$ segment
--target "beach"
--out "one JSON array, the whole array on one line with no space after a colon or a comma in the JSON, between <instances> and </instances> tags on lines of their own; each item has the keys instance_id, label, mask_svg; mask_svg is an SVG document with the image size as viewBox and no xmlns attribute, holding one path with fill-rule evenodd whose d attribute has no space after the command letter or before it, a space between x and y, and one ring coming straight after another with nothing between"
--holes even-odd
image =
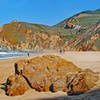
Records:
<instances>
[{"instance_id":1,"label":"beach","mask_svg":"<svg viewBox=\"0 0 100 100\"><path fill-rule=\"evenodd\" d=\"M94 71L95 72L100 72L100 52L66 52L61 54L57 53L52 53L48 52L50 53L37 54L40 55L49 54L61 56L63 58L69 61L71 61L76 65L81 68L84 69L88 68ZM26 91L24 95L19 96L9 97L5 95L5 91L2 89L0 89L0 100L33 100L45 98L51 98L63 96L67 96L68 95L64 92L62 92L60 91L55 93L47 92L38 92L32 89L30 89L27 91ZM25 56L21 57L13 58L0 59L0 84L3 83L5 83L8 77L9 76L13 74L14 74L15 70L14 68L14 64L18 61L22 59L30 59L38 55L33 55L31 56ZM1 85L0 85L1 88L3 86Z\"/></svg>"}]
</instances>

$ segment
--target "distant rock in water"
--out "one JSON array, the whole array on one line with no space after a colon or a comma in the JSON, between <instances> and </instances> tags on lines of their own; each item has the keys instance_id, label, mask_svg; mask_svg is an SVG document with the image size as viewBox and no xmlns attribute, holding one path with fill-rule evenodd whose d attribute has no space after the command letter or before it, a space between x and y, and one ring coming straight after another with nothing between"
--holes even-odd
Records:
<instances>
[{"instance_id":1,"label":"distant rock in water","mask_svg":"<svg viewBox=\"0 0 100 100\"><path fill-rule=\"evenodd\" d=\"M42 56L38 56L33 58L29 60L21 60L15 63L15 75L8 77L7 82L7 92L6 90L7 95L12 96L24 94L29 88L29 86L34 89L41 92L42 91L46 91L44 92L50 91L54 92L61 91L67 92L71 95L79 93L83 93L89 90L94 87L96 83L98 80L98 75L90 70L87 70L89 69L83 71L71 62L68 61L58 56L52 55L44 55Z\"/></svg>"}]
</instances>

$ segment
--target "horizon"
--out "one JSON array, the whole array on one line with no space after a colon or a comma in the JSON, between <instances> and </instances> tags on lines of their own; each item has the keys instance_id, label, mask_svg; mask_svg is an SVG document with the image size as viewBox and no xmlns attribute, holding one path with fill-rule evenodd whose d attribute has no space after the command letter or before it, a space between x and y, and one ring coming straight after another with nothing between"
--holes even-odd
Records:
<instances>
[{"instance_id":1,"label":"horizon","mask_svg":"<svg viewBox=\"0 0 100 100\"><path fill-rule=\"evenodd\" d=\"M88 1L86 0L83 1L79 0L76 1L72 0L69 1L65 0L36 0L38 1L34 0L9 0L11 1L7 0L1 0L0 13L1 11L0 25L2 25L10 22L16 19L21 22L24 22L33 23L47 25L51 26L57 24L65 19L70 17L78 13L89 10L93 11L97 9L100 9L99 5L100 3L100 1L98 0L93 1L89 0Z\"/></svg>"}]
</instances>

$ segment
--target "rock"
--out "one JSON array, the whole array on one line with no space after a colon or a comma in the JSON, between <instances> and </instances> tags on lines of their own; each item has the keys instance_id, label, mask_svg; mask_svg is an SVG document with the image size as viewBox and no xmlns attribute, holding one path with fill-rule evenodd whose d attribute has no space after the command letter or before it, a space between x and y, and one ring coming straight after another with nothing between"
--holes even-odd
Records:
<instances>
[{"instance_id":1,"label":"rock","mask_svg":"<svg viewBox=\"0 0 100 100\"><path fill-rule=\"evenodd\" d=\"M14 68L15 66L15 74L21 74L24 66L29 62L26 60L20 60L20 62L19 60L17 64L16 62Z\"/></svg>"},{"instance_id":2,"label":"rock","mask_svg":"<svg viewBox=\"0 0 100 100\"><path fill-rule=\"evenodd\" d=\"M68 92L70 95L83 93L89 90L95 86L98 79L98 75L89 69L83 70L79 68L71 62L68 61L58 56L52 55L45 55L41 56L38 56L33 58L29 60L21 60L15 63L15 75L9 77L7 81L7 94L12 96L17 95L23 94L29 87L29 86L34 89L41 92L42 91L48 92L49 91L55 92L60 91Z\"/></svg>"},{"instance_id":3,"label":"rock","mask_svg":"<svg viewBox=\"0 0 100 100\"><path fill-rule=\"evenodd\" d=\"M11 75L13 76L9 76L7 80L7 88L6 86L7 90L6 88L6 94L10 96L21 95L25 93L25 91L26 91L30 88L26 80L20 75Z\"/></svg>"},{"instance_id":4,"label":"rock","mask_svg":"<svg viewBox=\"0 0 100 100\"><path fill-rule=\"evenodd\" d=\"M74 94L78 94L83 93L93 88L96 84L96 82L97 82L99 77L98 77L97 73L95 73L92 71L88 69L87 69L83 71L78 72L80 73L69 75L67 77L67 85L68 91L67 92L73 95Z\"/></svg>"},{"instance_id":5,"label":"rock","mask_svg":"<svg viewBox=\"0 0 100 100\"><path fill-rule=\"evenodd\" d=\"M44 55L46 56L38 57L40 56L31 59L29 60L24 60L18 61L15 65L15 73L18 74L19 74L25 77L29 82L32 88L33 88L39 91L49 91L50 89L50 87L52 84L53 83L57 80L62 77L64 77L70 72L75 72L75 73L80 71L81 69L76 66L71 62L67 61L63 59L58 56L50 55Z\"/></svg>"},{"instance_id":6,"label":"rock","mask_svg":"<svg viewBox=\"0 0 100 100\"><path fill-rule=\"evenodd\" d=\"M58 80L53 83L52 90L53 92L62 91L66 92L66 88L67 90L66 85L66 80L62 78Z\"/></svg>"}]
</instances>

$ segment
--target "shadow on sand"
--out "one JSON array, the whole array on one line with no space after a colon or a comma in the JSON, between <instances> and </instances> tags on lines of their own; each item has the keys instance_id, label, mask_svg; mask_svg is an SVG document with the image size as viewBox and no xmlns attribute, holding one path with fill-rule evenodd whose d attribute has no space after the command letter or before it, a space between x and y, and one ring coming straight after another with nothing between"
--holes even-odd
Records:
<instances>
[{"instance_id":1,"label":"shadow on sand","mask_svg":"<svg viewBox=\"0 0 100 100\"><path fill-rule=\"evenodd\" d=\"M100 100L100 89L95 89L97 90L93 90L82 94L78 95L78 93L74 94L73 93L70 97L68 93L68 96L62 96L53 98L49 98L35 99L36 100ZM6 95L6 91L7 87L6 89L7 83L3 83L1 84L0 85L1 85L0 88L1 90L2 88L5 92ZM34 100L34 98L32 99L33 98L29 99L31 98L25 100ZM34 94L33 93L33 95L34 95Z\"/></svg>"},{"instance_id":2,"label":"shadow on sand","mask_svg":"<svg viewBox=\"0 0 100 100\"><path fill-rule=\"evenodd\" d=\"M57 97L53 98L49 98L35 99L36 100L100 100L100 89L96 89L98 90L94 90L89 92L84 93L80 95L66 96ZM29 100L35 100L33 99L26 99Z\"/></svg>"}]
</instances>

